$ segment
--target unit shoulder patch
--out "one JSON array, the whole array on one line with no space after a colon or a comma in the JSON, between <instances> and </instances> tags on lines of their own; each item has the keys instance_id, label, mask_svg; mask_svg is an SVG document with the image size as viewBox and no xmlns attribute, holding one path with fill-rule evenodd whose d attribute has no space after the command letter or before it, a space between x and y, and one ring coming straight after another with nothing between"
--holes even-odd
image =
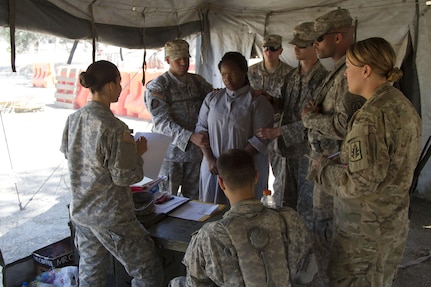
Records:
<instances>
[{"instance_id":1,"label":"unit shoulder patch","mask_svg":"<svg viewBox=\"0 0 431 287\"><path fill-rule=\"evenodd\" d=\"M349 153L350 161L352 162L356 162L362 159L363 158L362 153L361 146L361 142L359 141L353 141L355 142L350 142L349 145L350 152Z\"/></svg>"},{"instance_id":2,"label":"unit shoulder patch","mask_svg":"<svg viewBox=\"0 0 431 287\"><path fill-rule=\"evenodd\" d=\"M165 95L164 91L151 91L152 96L156 98L162 99L162 100L166 99L166 95Z\"/></svg>"}]
</instances>

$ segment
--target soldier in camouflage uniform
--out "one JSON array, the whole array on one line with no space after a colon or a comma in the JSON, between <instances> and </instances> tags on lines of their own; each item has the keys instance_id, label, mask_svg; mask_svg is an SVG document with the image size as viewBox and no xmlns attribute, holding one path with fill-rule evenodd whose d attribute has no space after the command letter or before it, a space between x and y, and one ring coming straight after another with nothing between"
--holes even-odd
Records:
<instances>
[{"instance_id":1,"label":"soldier in camouflage uniform","mask_svg":"<svg viewBox=\"0 0 431 287\"><path fill-rule=\"evenodd\" d=\"M308 160L304 155L310 152L306 131L301 120L301 111L305 104L309 102L312 98L315 90L327 73L327 71L318 59L313 43L314 40L317 36L314 31L314 22L304 22L294 28L294 37L289 43L295 46L294 50L297 59L299 63L298 67L289 72L283 91L283 96L284 108L279 126L272 128L262 128L257 130L257 136L264 139L275 140L275 152L283 161L283 170L285 171L278 175L287 186L288 193L297 195L298 200L297 205L297 210L306 223L310 231L312 231L313 221L312 193L313 187L312 182L306 179L308 168ZM275 193L274 197L276 201L277 206L282 206L284 196L289 197L288 194Z\"/></svg>"},{"instance_id":2,"label":"soldier in camouflage uniform","mask_svg":"<svg viewBox=\"0 0 431 287\"><path fill-rule=\"evenodd\" d=\"M78 247L80 257L79 266L79 286L83 287L106 286L106 276L111 254L124 266L126 271L133 277L132 286L161 286L163 270L152 240L149 233L140 223L135 216L132 195L129 185L138 182L143 178L142 155L147 149L146 139L142 138L135 142L127 125L114 116L110 109L110 102L117 102L122 89L120 82L120 73L115 65L106 61L99 61L90 65L86 72L80 73L80 83L85 87L89 88L92 94L92 100L84 107L68 117L63 134L61 149L67 159L71 178L72 198L70 206L71 220L75 229L75 241Z\"/></svg>"},{"instance_id":3,"label":"soldier in camouflage uniform","mask_svg":"<svg viewBox=\"0 0 431 287\"><path fill-rule=\"evenodd\" d=\"M310 250L311 244L308 232L302 220L294 210L288 207L275 210L264 207L260 201L254 198L254 185L257 181L257 175L252 156L244 150L232 149L224 152L217 160L217 166L219 173L218 181L230 202L231 208L219 221L207 223L193 236L183 259L187 272L186 277L178 278L171 281L171 286L295 286L297 280L296 276L301 261Z\"/></svg>"},{"instance_id":4,"label":"soldier in camouflage uniform","mask_svg":"<svg viewBox=\"0 0 431 287\"><path fill-rule=\"evenodd\" d=\"M271 102L275 111L274 120L274 126L277 127L280 125L280 119L283 112L282 96L287 74L293 68L279 59L280 56L283 51L282 44L282 36L275 34L271 34L264 38L262 53L264 58L262 62L253 65L249 67L248 74L250 85L256 92L254 93L265 95ZM275 150L276 141L273 141L268 144L267 151L274 176L273 188L275 197L283 199L284 194L290 195L284 198L286 205L296 209L296 196L290 196L291 191L286 181L285 170L285 161ZM279 206L282 206L282 202L277 202Z\"/></svg>"},{"instance_id":5,"label":"soldier in camouflage uniform","mask_svg":"<svg viewBox=\"0 0 431 287\"><path fill-rule=\"evenodd\" d=\"M166 62L171 66L168 71L146 84L145 99L147 109L151 113L154 126L152 131L173 137L168 149L159 174L167 176L167 182L161 183L161 190L176 195L181 185L181 195L194 199L198 199L199 175L202 154L200 146L209 146L208 135L204 133L193 133L201 105L206 95L212 91L212 85L199 75L188 73L190 55L188 42L182 40L175 40L165 43Z\"/></svg>"},{"instance_id":6,"label":"soldier in camouflage uniform","mask_svg":"<svg viewBox=\"0 0 431 287\"><path fill-rule=\"evenodd\" d=\"M333 243L329 267L330 286L342 287L357 286L390 287L403 254L408 232L409 189L412 181L414 171L419 159L421 147L421 119L408 99L389 83L399 79L403 74L398 68L394 68L396 57L394 50L388 42L381 38L369 38L353 45L347 52L347 68L345 72L350 92L364 96L367 101L349 123L347 135L343 143L339 160L331 160L321 157L315 161L315 178L334 198L334 226Z\"/></svg>"},{"instance_id":7,"label":"soldier in camouflage uniform","mask_svg":"<svg viewBox=\"0 0 431 287\"><path fill-rule=\"evenodd\" d=\"M349 11L345 9L338 9L329 12L317 18L314 22L315 31L320 35L314 43L318 50L319 58L332 58L336 63L316 91L312 102L308 103L301 113L304 126L308 129L308 139L311 146L310 156L313 158L322 155L330 155L339 151L341 143L345 136L348 122L355 111L360 108L364 101L362 97L349 93L344 75L345 65L345 53L348 47L354 43L354 29ZM316 253L319 265L319 276L326 287L328 278L326 273L331 243L333 224L333 200L322 185L315 181L313 191L313 212L316 241ZM311 168L309 174L314 173Z\"/></svg>"}]
</instances>

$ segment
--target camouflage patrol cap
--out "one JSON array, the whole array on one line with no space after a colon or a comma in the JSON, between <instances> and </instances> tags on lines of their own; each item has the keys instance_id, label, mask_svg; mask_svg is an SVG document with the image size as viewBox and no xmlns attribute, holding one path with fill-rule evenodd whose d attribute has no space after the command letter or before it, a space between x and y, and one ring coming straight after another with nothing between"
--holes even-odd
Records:
<instances>
[{"instance_id":1,"label":"camouflage patrol cap","mask_svg":"<svg viewBox=\"0 0 431 287\"><path fill-rule=\"evenodd\" d=\"M270 34L272 35L265 36L263 42L263 47L269 47L280 48L282 45L282 38L280 35L274 34Z\"/></svg>"},{"instance_id":2,"label":"camouflage patrol cap","mask_svg":"<svg viewBox=\"0 0 431 287\"><path fill-rule=\"evenodd\" d=\"M320 34L316 33L314 30L314 22L303 22L295 27L293 31L293 39L289 41L289 43L298 47L305 47L310 46L313 42Z\"/></svg>"},{"instance_id":3,"label":"camouflage patrol cap","mask_svg":"<svg viewBox=\"0 0 431 287\"><path fill-rule=\"evenodd\" d=\"M176 39L176 40L166 42L165 45L165 57L169 57L172 60L174 60L182 58L188 58L190 57L189 50L189 44L184 40L180 39Z\"/></svg>"},{"instance_id":4,"label":"camouflage patrol cap","mask_svg":"<svg viewBox=\"0 0 431 287\"><path fill-rule=\"evenodd\" d=\"M352 27L353 20L348 10L346 9L338 8L327 13L315 19L314 24L314 29L318 35L322 35L327 32L334 29Z\"/></svg>"}]
</instances>

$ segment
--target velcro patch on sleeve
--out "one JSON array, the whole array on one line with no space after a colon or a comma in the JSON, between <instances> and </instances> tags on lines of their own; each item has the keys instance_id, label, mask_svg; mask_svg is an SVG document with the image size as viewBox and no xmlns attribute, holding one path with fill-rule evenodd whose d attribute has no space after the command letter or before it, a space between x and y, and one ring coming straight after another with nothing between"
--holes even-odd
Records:
<instances>
[{"instance_id":1,"label":"velcro patch on sleeve","mask_svg":"<svg viewBox=\"0 0 431 287\"><path fill-rule=\"evenodd\" d=\"M152 96L160 99L164 99L162 100L166 99L166 96L164 92L162 91L151 91L151 94L154 95Z\"/></svg>"},{"instance_id":2,"label":"velcro patch on sleeve","mask_svg":"<svg viewBox=\"0 0 431 287\"><path fill-rule=\"evenodd\" d=\"M359 141L349 142L350 152L350 161L352 162L356 162L362 159L363 157L361 147L361 142Z\"/></svg>"}]
</instances>

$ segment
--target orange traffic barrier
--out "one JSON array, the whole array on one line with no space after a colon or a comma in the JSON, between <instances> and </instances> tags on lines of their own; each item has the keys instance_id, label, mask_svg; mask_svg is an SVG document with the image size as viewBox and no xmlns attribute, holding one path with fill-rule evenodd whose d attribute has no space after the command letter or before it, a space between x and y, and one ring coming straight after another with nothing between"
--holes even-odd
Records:
<instances>
[{"instance_id":1,"label":"orange traffic barrier","mask_svg":"<svg viewBox=\"0 0 431 287\"><path fill-rule=\"evenodd\" d=\"M125 107L125 102L130 92L130 73L125 71L120 71L121 77L121 81L122 91L117 102L115 103L111 103L110 108L113 113L119 116L126 116L127 114L127 110Z\"/></svg>"},{"instance_id":2,"label":"orange traffic barrier","mask_svg":"<svg viewBox=\"0 0 431 287\"><path fill-rule=\"evenodd\" d=\"M144 101L144 92L145 88L142 84L142 72L134 72L120 71L121 75L121 79L122 91L117 102L110 105L111 111L116 115L133 117L149 121L152 117L146 108ZM83 87L79 81L79 75L82 70L83 69L71 67L62 67L56 79L56 91L55 96L56 100L56 104L62 107L76 109L83 107L92 98L89 89ZM159 70L149 72L146 72L146 82L153 79L165 71Z\"/></svg>"},{"instance_id":3,"label":"orange traffic barrier","mask_svg":"<svg viewBox=\"0 0 431 287\"><path fill-rule=\"evenodd\" d=\"M75 99L74 108L78 109L86 105L89 100L90 102L91 98L91 93L89 89L82 86L78 80L76 84L77 86Z\"/></svg>"},{"instance_id":4,"label":"orange traffic barrier","mask_svg":"<svg viewBox=\"0 0 431 287\"><path fill-rule=\"evenodd\" d=\"M80 70L79 68L69 67L62 67L58 76L56 76L56 81L55 85L56 89L55 95L56 101L56 105L64 108L68 108L75 109L75 104L76 97L78 90L78 78Z\"/></svg>"},{"instance_id":5,"label":"orange traffic barrier","mask_svg":"<svg viewBox=\"0 0 431 287\"><path fill-rule=\"evenodd\" d=\"M138 115L144 108L143 90L142 83L142 72L131 72L130 75L130 92L125 101L125 107L127 111L127 116L134 117L138 117Z\"/></svg>"},{"instance_id":6,"label":"orange traffic barrier","mask_svg":"<svg viewBox=\"0 0 431 287\"><path fill-rule=\"evenodd\" d=\"M68 68L66 67L61 67L59 73L57 73L58 76L56 78L57 83L62 85L65 84L66 84L67 80L68 72ZM63 92L66 90L62 89L62 87L61 85L58 89L59 91Z\"/></svg>"},{"instance_id":7,"label":"orange traffic barrier","mask_svg":"<svg viewBox=\"0 0 431 287\"><path fill-rule=\"evenodd\" d=\"M33 70L32 85L35 87L39 87L50 88L54 87L55 79L55 71L52 63L35 63L37 64L33 64Z\"/></svg>"}]
</instances>

